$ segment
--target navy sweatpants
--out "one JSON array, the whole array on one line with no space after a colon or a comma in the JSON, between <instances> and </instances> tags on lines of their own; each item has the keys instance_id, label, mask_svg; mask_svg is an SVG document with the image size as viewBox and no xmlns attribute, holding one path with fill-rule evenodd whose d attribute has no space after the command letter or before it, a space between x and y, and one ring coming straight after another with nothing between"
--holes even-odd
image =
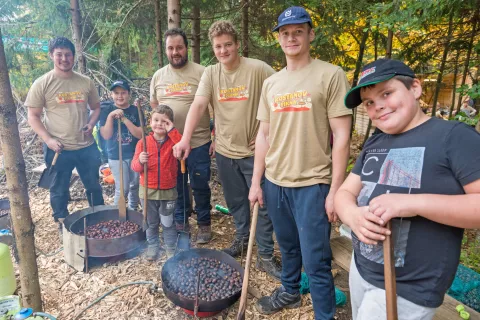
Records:
<instances>
[{"instance_id":1,"label":"navy sweatpants","mask_svg":"<svg viewBox=\"0 0 480 320\"><path fill-rule=\"evenodd\" d=\"M309 279L311 296L316 320L328 320L333 319L335 312L335 298L333 278L331 271L331 262L332 256L330 244L330 237L331 227L325 209L325 200L331 186L323 184L318 184L306 187L290 188L279 186L266 179L265 184L265 194L268 212L273 224L276 237L282 256L282 284L289 293L298 293L300 286L302 264Z\"/></svg>"}]
</instances>

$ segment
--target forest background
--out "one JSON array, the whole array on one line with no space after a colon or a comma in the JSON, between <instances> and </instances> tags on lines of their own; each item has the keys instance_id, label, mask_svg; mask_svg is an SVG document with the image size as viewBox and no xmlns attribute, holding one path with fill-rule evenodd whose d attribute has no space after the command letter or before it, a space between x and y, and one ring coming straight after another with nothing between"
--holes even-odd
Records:
<instances>
[{"instance_id":1,"label":"forest background","mask_svg":"<svg viewBox=\"0 0 480 320\"><path fill-rule=\"evenodd\" d=\"M422 80L425 92L431 92L424 102L432 109L427 111L435 114L441 91L447 89L451 91L451 102L442 104L442 108L459 111L463 99L467 96L474 100L474 108L480 109L480 0L398 0L388 1L366 0L328 0L292 1L270 0L54 0L3 0L0 4L0 34L4 43L7 65L19 122L26 123L25 111L22 105L29 88L35 79L52 69L53 65L48 56L48 40L56 36L66 36L75 43L77 54L77 70L91 77L96 83L102 96L108 99L108 86L114 79L125 79L131 83L134 94L148 96L150 78L157 69L168 63L164 54L163 32L172 27L183 27L189 39L189 58L207 67L217 62L208 39L208 28L215 20L230 19L239 30L242 55L263 60L279 71L285 64L285 59L272 28L279 14L287 7L297 5L305 7L312 16L315 34L311 47L312 56L340 66L346 71L352 86L356 84L361 66L381 57L390 57L402 60L412 67ZM472 246L470 238L465 237L466 249L462 254L463 262L480 272L479 235ZM354 129L357 135L368 137L372 124L359 126L356 118ZM478 123L478 112L475 118L459 118L472 126Z\"/></svg>"}]
</instances>

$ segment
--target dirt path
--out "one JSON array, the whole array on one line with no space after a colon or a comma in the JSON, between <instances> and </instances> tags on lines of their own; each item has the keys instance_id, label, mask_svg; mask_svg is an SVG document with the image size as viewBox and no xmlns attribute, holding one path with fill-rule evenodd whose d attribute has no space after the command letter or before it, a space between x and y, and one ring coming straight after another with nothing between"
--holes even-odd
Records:
<instances>
[{"instance_id":1,"label":"dirt path","mask_svg":"<svg viewBox=\"0 0 480 320\"><path fill-rule=\"evenodd\" d=\"M129 282L143 280L153 281L161 288L160 272L166 257L162 256L157 262L151 263L145 260L143 253L133 259L104 265L95 268L88 274L76 271L65 263L62 251L50 256L40 254L37 259L45 311L54 315L61 319L72 319L84 308L98 297L117 286ZM80 319L193 319L171 303L162 293L150 293L147 285L125 287L110 295L84 313ZM55 253L60 247L56 226L53 222L49 202L49 192L36 188L30 192L30 200L35 230L36 247L44 253ZM259 315L254 308L255 298L249 297L246 319L297 319L302 320L313 319L313 312L310 295L302 296L302 308L285 311L269 316ZM212 242L204 247L219 249L226 247L233 238L234 228L232 217L214 210L212 214L212 227L214 234ZM252 262L251 275L251 284L263 295L270 294L280 283L265 273L255 269ZM83 189L80 183L76 183L70 192L73 200L69 204L70 212L88 207L87 201L83 197ZM221 187L214 178L211 183L212 191L212 205L218 204L225 205ZM348 274L334 265L340 271L335 278L335 285L342 290L348 290ZM349 303L345 306L337 308L336 320L351 320ZM238 303L230 308L229 314L210 318L212 319L235 319ZM104 190L107 205L113 202L113 188L108 186ZM193 238L196 233L196 223L194 215L190 220L193 230ZM333 225L333 234L337 234ZM256 260L255 248L253 259ZM276 254L280 255L276 247Z\"/></svg>"}]
</instances>

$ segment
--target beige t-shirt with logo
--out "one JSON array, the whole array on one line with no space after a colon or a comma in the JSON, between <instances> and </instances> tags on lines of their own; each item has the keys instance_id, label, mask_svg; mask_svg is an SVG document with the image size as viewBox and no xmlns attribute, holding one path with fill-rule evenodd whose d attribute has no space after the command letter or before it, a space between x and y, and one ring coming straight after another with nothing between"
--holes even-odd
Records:
<instances>
[{"instance_id":1,"label":"beige t-shirt with logo","mask_svg":"<svg viewBox=\"0 0 480 320\"><path fill-rule=\"evenodd\" d=\"M39 78L35 81L29 91L25 102L25 106L33 108L44 108L45 112L45 126L50 135L60 141L64 146L64 150L77 150L91 145L94 142L93 135L83 135L82 128L88 123L89 113L88 105L93 105L99 103L99 96L92 80L85 76L75 72L74 71L72 77L66 79L57 77L52 70Z\"/></svg>"},{"instance_id":2,"label":"beige t-shirt with logo","mask_svg":"<svg viewBox=\"0 0 480 320\"><path fill-rule=\"evenodd\" d=\"M193 101L202 75L205 67L193 62L188 62L182 69L174 69L170 64L158 70L152 78L150 86L150 101L161 104L165 104L172 108L174 112L174 124L178 131L183 134L186 118L191 105ZM191 147L195 148L203 145L210 141L210 117L207 109L203 115L197 127L192 136L191 143Z\"/></svg>"},{"instance_id":3,"label":"beige t-shirt with logo","mask_svg":"<svg viewBox=\"0 0 480 320\"><path fill-rule=\"evenodd\" d=\"M222 155L234 159L239 159L253 156L254 153L248 145L255 138L258 131L259 123L256 118L263 81L276 72L269 65L259 60L241 57L240 64L236 70L228 71L219 63L215 65L207 67L201 79L196 95L207 97L214 109L216 138L216 151Z\"/></svg>"},{"instance_id":4,"label":"beige t-shirt with logo","mask_svg":"<svg viewBox=\"0 0 480 320\"><path fill-rule=\"evenodd\" d=\"M351 110L346 108L344 104L344 97L349 88L349 84L342 69L329 63L318 60L313 60L310 64L299 70L291 71L283 69L265 81L263 86L257 120L270 123L269 136L270 147L266 156L266 178L278 185L285 187L299 187L308 186L320 183L331 184L331 148L330 144L331 130L328 119L352 114Z\"/></svg>"}]
</instances>

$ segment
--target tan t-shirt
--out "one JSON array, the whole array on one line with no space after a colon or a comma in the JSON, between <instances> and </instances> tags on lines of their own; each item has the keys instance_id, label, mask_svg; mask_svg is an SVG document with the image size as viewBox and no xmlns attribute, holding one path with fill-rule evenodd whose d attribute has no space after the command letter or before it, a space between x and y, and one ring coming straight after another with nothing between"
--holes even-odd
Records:
<instances>
[{"instance_id":1,"label":"tan t-shirt","mask_svg":"<svg viewBox=\"0 0 480 320\"><path fill-rule=\"evenodd\" d=\"M188 62L183 68L179 69L172 68L170 64L158 70L152 78L150 86L150 101L161 104L165 104L172 108L174 112L174 124L178 131L183 134L186 118L191 105L194 99L197 88L205 67L193 62ZM195 148L203 145L210 141L210 118L208 110L206 110L191 138L191 147Z\"/></svg>"},{"instance_id":2,"label":"tan t-shirt","mask_svg":"<svg viewBox=\"0 0 480 320\"><path fill-rule=\"evenodd\" d=\"M318 60L313 60L310 64L298 70L288 72L285 68L265 81L263 86L258 115L258 120L270 123L269 136L270 147L266 156L266 178L278 185L285 187L297 187L308 186L320 183L331 184L331 149L330 144L331 130L328 119L352 114L351 110L346 108L344 104L344 97L349 88L349 84L343 71L340 67Z\"/></svg>"},{"instance_id":3,"label":"tan t-shirt","mask_svg":"<svg viewBox=\"0 0 480 320\"><path fill-rule=\"evenodd\" d=\"M50 135L59 140L64 146L64 150L77 150L91 145L94 142L93 135L83 135L82 128L88 123L89 113L88 105L93 105L99 103L99 96L92 80L85 76L75 72L70 78L66 79L57 77L52 70L39 78L35 81L29 91L25 102L25 106L33 108L44 108L45 112L45 126Z\"/></svg>"},{"instance_id":4,"label":"tan t-shirt","mask_svg":"<svg viewBox=\"0 0 480 320\"><path fill-rule=\"evenodd\" d=\"M216 151L222 155L230 158L237 159L254 156L254 152L248 146L251 141L254 140L258 131L259 123L256 118L263 81L276 72L269 65L259 60L241 57L240 64L236 70L228 71L219 63L215 65L207 67L201 79L196 95L207 97L214 108L216 140Z\"/></svg>"}]
</instances>

